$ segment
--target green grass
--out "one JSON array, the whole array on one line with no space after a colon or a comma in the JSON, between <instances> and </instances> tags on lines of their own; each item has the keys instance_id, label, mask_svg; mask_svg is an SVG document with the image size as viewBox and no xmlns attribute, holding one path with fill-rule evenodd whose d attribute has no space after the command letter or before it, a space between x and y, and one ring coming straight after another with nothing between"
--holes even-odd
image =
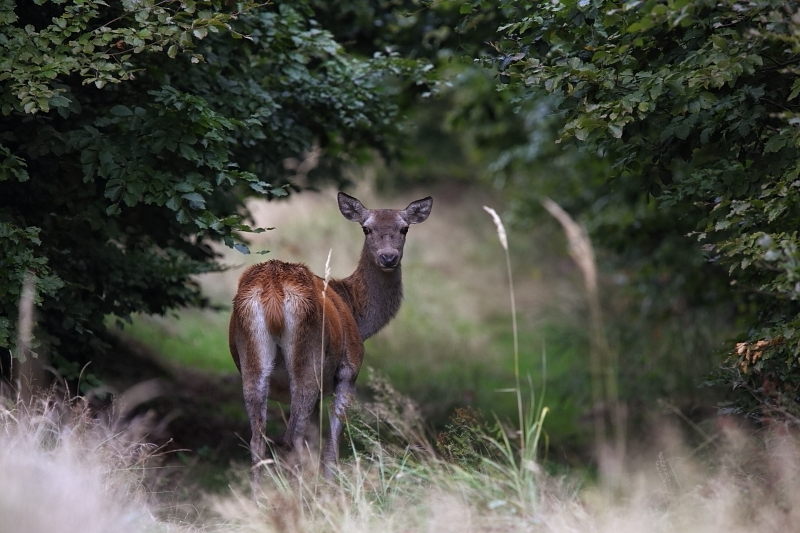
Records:
<instances>
[{"instance_id":1,"label":"green grass","mask_svg":"<svg viewBox=\"0 0 800 533\"><path fill-rule=\"evenodd\" d=\"M522 328L519 332L520 358L520 373L523 378L523 391L532 388L537 396L544 387L544 403L550 410L545 428L550 441L559 449L553 452L561 458L586 444L588 426L581 425L581 417L586 407L590 402L589 393L588 356L589 342L586 331L568 323L545 323L534 327ZM513 342L508 326L508 319L497 318L490 323L494 331L494 349L501 353L511 353ZM486 408L510 418L517 410L516 400L512 394L496 394L486 399ZM506 357L502 375L495 378L494 390L507 387L513 372L513 361Z\"/></svg>"},{"instance_id":2,"label":"green grass","mask_svg":"<svg viewBox=\"0 0 800 533\"><path fill-rule=\"evenodd\" d=\"M132 324L125 326L123 333L144 343L173 364L182 365L202 371L222 373L237 372L229 351L227 336L227 314L223 312L192 310L183 310L175 317L162 317L134 316Z\"/></svg>"},{"instance_id":3,"label":"green grass","mask_svg":"<svg viewBox=\"0 0 800 533\"><path fill-rule=\"evenodd\" d=\"M516 394L498 391L515 387L514 354L506 273L502 251L490 217L480 207L487 199L479 194L461 197L455 204L437 199L430 219L410 232L404 258L405 301L396 319L366 343L365 368L372 367L383 375L403 394L418 402L429 426L437 430L445 426L457 406L473 406L504 421L518 420ZM568 256L559 228L542 226L530 231L509 231L509 238L519 321L519 363L524 392L532 387L536 395L544 386L546 405L550 410L545 428L551 447L551 458L581 465L590 431L589 341L585 297L578 270ZM363 237L357 227L340 216L332 194L301 195L289 203L260 204L258 225L277 227L254 238L252 250L270 249L269 255L245 255L222 249L231 271L200 277L200 282L215 303L230 302L238 276L245 265L271 258L306 262L315 272L322 272L329 249L334 277L348 275L354 268ZM695 381L704 369L698 370L697 355L709 351L715 332L702 332L702 324L675 324L671 329L643 321L632 324L611 317L608 326L621 352L623 392L635 395L641 406L660 397L697 398ZM173 363L220 374L236 372L227 348L227 312L186 311L178 312L178 318L155 319L139 316L125 332L144 342ZM402 206L421 195L412 193L399 200L377 200L357 192L368 206L385 205ZM648 415L643 411L635 415L641 425ZM649 330L669 333L657 339ZM541 367L546 356L546 377Z\"/></svg>"},{"instance_id":4,"label":"green grass","mask_svg":"<svg viewBox=\"0 0 800 533\"><path fill-rule=\"evenodd\" d=\"M497 391L514 387L513 351L504 260L491 220L481 208L484 198L468 197L455 204L437 201L430 219L410 232L404 260L405 302L395 320L366 343L365 367L372 367L387 378L399 391L419 403L430 427L443 428L456 407L469 405L507 421L517 418L516 395ZM520 368L523 381L529 376L537 394L543 384L542 349L546 347L548 368L546 401L551 408L546 429L552 443L573 447L581 442L581 428L575 421L584 401L585 337L566 312L552 314L547 310L572 275L560 276L554 283L547 279L560 252L549 231L510 233L519 305L520 337ZM346 276L354 267L363 237L357 227L342 218L331 195L297 197L294 209L288 204L268 204L262 209L260 225L277 227L257 237L251 248L272 250L265 256L246 256L225 250L227 264L240 266L229 272L204 276L200 281L215 302L229 302L242 266L270 258L305 261L315 270L321 273L328 250L333 249L331 265L335 276ZM125 333L143 342L174 363L217 373L235 372L227 347L227 312L204 312L185 310L175 318L136 317ZM406 200L366 200L367 205L405 205Z\"/></svg>"}]
</instances>

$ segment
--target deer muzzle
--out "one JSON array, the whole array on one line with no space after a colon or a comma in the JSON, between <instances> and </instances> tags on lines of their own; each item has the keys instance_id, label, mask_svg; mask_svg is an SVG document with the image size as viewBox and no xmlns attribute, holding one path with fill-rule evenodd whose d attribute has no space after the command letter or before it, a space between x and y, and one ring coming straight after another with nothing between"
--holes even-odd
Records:
<instances>
[{"instance_id":1,"label":"deer muzzle","mask_svg":"<svg viewBox=\"0 0 800 533\"><path fill-rule=\"evenodd\" d=\"M395 269L399 264L400 260L400 256L397 252L393 251L384 251L379 253L378 258L379 266L384 269Z\"/></svg>"}]
</instances>

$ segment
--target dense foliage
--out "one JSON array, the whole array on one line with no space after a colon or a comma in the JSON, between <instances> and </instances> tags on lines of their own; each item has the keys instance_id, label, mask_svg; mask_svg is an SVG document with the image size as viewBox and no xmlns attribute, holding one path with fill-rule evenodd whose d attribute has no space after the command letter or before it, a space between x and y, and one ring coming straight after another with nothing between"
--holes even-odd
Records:
<instances>
[{"instance_id":1,"label":"dense foliage","mask_svg":"<svg viewBox=\"0 0 800 533\"><path fill-rule=\"evenodd\" d=\"M462 107L458 99L471 97L477 83L490 87L491 83L482 68L464 68L462 61L473 56L486 47L484 42L494 39L496 27L505 19L504 11L507 7L490 5L466 19L461 13L461 1L397 0L312 0L310 4L318 20L351 52L366 56L390 51L404 57L429 60L439 83L436 98L419 99L411 90L404 97L406 134L398 139L397 156L385 161L389 164L378 173L376 185L380 187L403 189L417 184L459 180L474 180L486 161L477 161L463 144L468 142L467 136L479 129L493 136L490 145L502 142L496 127L505 128L511 124L498 121L498 117L474 116L470 128L455 131L451 126L450 113ZM480 99L483 105L495 107L491 99ZM504 116L514 122L513 113ZM487 123L477 124L483 118L489 118Z\"/></svg>"},{"instance_id":2,"label":"dense foliage","mask_svg":"<svg viewBox=\"0 0 800 533\"><path fill-rule=\"evenodd\" d=\"M18 299L26 272L35 275L39 316L38 342L46 341L63 372L73 378L93 349L103 346L99 336L108 315L126 319L132 312L161 313L175 307L205 303L190 276L217 268L208 241L219 240L248 252L238 234L249 231L243 201L248 195L279 196L287 194L288 178L284 160L317 146L322 150L324 175L342 178L335 170L375 149L387 150L397 122L397 94L409 83L421 83L424 65L383 54L360 60L348 54L316 20L303 0L259 7L254 2L192 1L179 2L76 0L0 1L0 7L0 346L13 348Z\"/></svg>"},{"instance_id":3,"label":"dense foliage","mask_svg":"<svg viewBox=\"0 0 800 533\"><path fill-rule=\"evenodd\" d=\"M796 406L800 384L800 306L800 259L797 229L800 225L800 132L797 128L800 88L798 73L798 6L797 2L677 0L620 3L594 0L558 2L503 2L514 9L509 22L500 27L494 55L486 58L519 109L525 109L533 127L556 123L558 133L552 140L564 147L576 146L583 155L577 160L594 168L595 173L548 176L524 168L525 162L536 158L548 134L534 131L496 165L518 191L546 191L583 210L596 242L625 254L633 268L643 270L664 287L665 301L714 302L737 314L740 345L727 347L732 363L726 381L755 394L765 408ZM474 1L465 6L467 14L496 8L496 3ZM520 200L529 209L535 195Z\"/></svg>"}]
</instances>

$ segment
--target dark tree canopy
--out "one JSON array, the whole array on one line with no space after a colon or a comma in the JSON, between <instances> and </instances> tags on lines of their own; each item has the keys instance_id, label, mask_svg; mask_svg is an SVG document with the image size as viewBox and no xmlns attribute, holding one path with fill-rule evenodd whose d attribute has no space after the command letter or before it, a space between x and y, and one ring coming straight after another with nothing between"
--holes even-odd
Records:
<instances>
[{"instance_id":1,"label":"dark tree canopy","mask_svg":"<svg viewBox=\"0 0 800 533\"><path fill-rule=\"evenodd\" d=\"M399 92L422 79L423 64L379 53L365 60L350 55L314 18L308 4L300 0L258 7L254 2L194 1L162 2L79 0L1 1L0 12L0 345L14 350L17 305L25 273L35 275L39 326L36 340L46 343L66 374L75 373L94 348L100 348L107 315L125 319L135 312L160 313L179 306L204 304L204 300L190 276L218 268L207 242L219 240L247 252L239 234L249 231L242 202L248 196L283 196L289 187L283 161L319 145L324 155L318 178L343 179L337 169L376 150L386 150L396 130Z\"/></svg>"}]
</instances>

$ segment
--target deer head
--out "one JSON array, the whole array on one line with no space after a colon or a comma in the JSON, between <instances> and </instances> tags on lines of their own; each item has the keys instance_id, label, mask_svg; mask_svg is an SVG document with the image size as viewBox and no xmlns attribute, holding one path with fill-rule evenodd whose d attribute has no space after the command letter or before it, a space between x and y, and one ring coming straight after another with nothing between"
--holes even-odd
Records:
<instances>
[{"instance_id":1,"label":"deer head","mask_svg":"<svg viewBox=\"0 0 800 533\"><path fill-rule=\"evenodd\" d=\"M365 208L359 200L344 193L339 192L338 197L338 204L341 212L345 218L361 225L365 235L365 247L368 251L374 263L382 270L386 272L392 272L400 266L407 233L410 225L420 223L426 220L431 212L432 204L432 198L428 197L410 203L405 210L383 209L377 209L373 210Z\"/></svg>"}]
</instances>

